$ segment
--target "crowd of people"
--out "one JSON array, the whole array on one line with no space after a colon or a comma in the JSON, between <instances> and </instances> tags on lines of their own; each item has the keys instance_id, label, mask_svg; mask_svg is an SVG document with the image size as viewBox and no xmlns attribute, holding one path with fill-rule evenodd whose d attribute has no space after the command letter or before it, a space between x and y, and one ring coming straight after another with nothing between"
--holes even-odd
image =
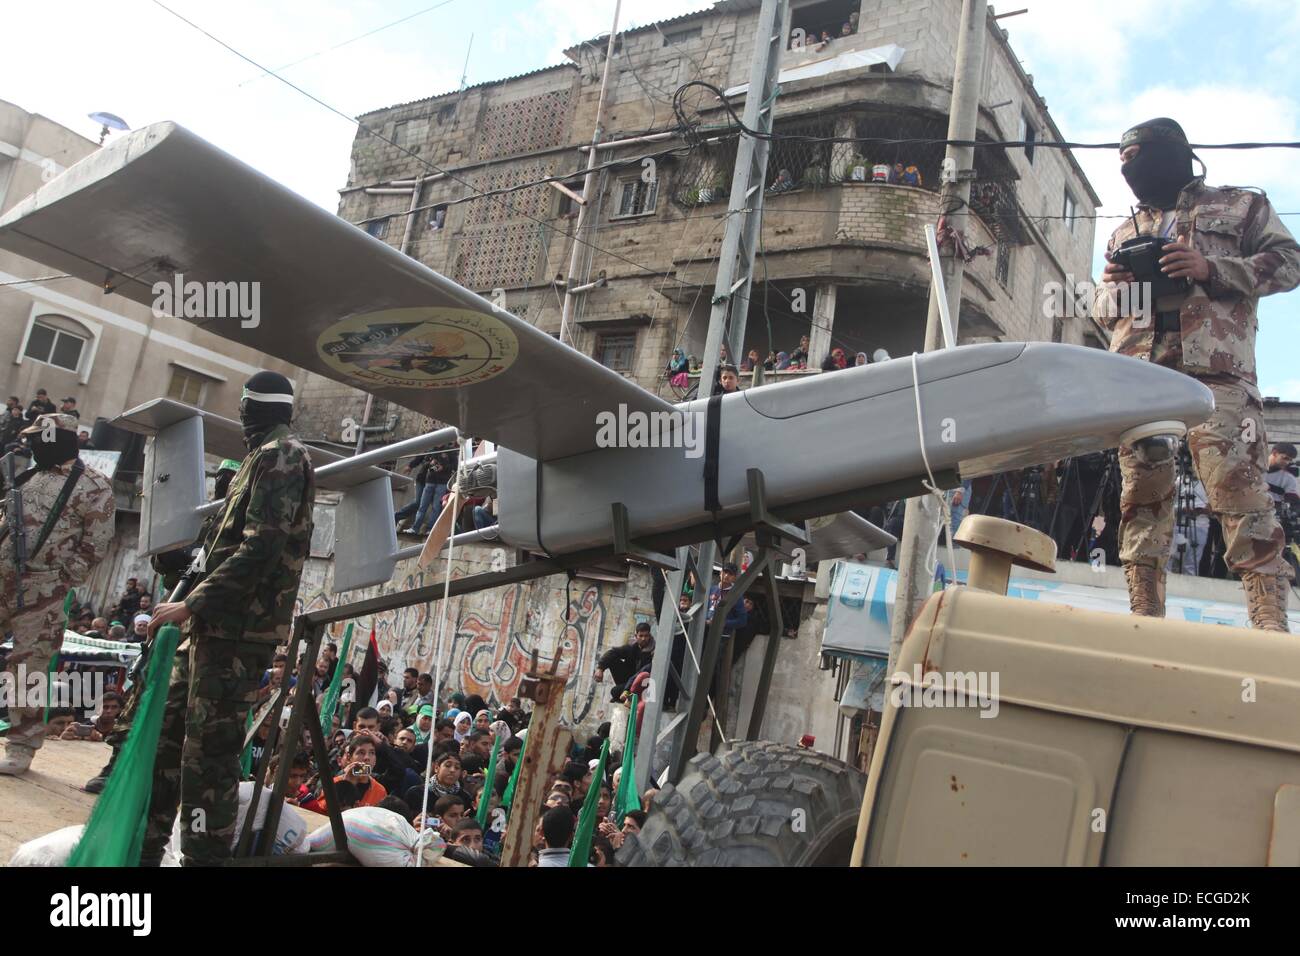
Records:
<instances>
[{"instance_id":1,"label":"crowd of people","mask_svg":"<svg viewBox=\"0 0 1300 956\"><path fill-rule=\"evenodd\" d=\"M435 698L432 675L407 667L398 686L388 686L386 669L381 666L376 707L343 700L332 719L328 765L318 767L305 738L292 757L286 803L323 814L330 809L322 780L329 778L340 812L356 807L375 807L396 813L418 830L434 827L446 844L448 858L474 866L498 865L514 799L513 788L531 717L517 698L493 710L481 696L452 693L444 703ZM547 780L546 794L531 841L530 866L567 866L581 808L592 786L598 787L597 816L588 861L591 866L609 866L627 834L638 832L646 814L638 809L617 814L614 799L621 780L621 748L609 748L599 780L595 777L611 726L605 722L594 735L574 747L561 772ZM345 678L350 672L330 646L318 662L310 691L328 708L335 670L342 665ZM246 762L250 773L260 764L274 717L269 715L256 732ZM269 698L282 682L288 660L281 654L263 677L262 697ZM272 776L278 768L279 754L268 763ZM653 790L641 799L653 800Z\"/></svg>"},{"instance_id":2,"label":"crowd of people","mask_svg":"<svg viewBox=\"0 0 1300 956\"><path fill-rule=\"evenodd\" d=\"M432 675L408 666L398 682L390 684L387 665L379 663L373 700L355 701L356 673L329 642L307 680L290 677L289 701L306 686L323 713L331 710L328 765L317 765L306 731L297 748L282 748L269 765L277 769L280 753L292 754L286 802L322 814L329 809L324 780L330 780L340 809L375 807L393 811L417 829L435 827L447 845L449 858L472 865L497 865L514 802L513 784L532 718L517 697L494 709L478 694L451 693L441 700ZM530 866L567 866L582 807L590 793L597 812L587 863L607 867L628 835L639 832L655 791L638 794L639 807L618 807L623 762L623 741L610 739L611 723L605 722L591 736L575 744L561 771L548 779L531 842ZM644 695L656 649L650 624L642 620L627 643L611 647L598 659L593 676L597 682L609 682L611 701L632 706L635 695ZM679 600L684 624L702 607L709 620L735 585L741 569L730 563L723 565L719 580L693 611L693 578ZM250 778L261 764L277 715L269 712L255 731L244 763ZM282 652L262 676L257 707L261 707L282 687L291 662ZM675 709L687 637L680 625L675 636L665 707ZM756 610L748 596L729 611L724 632L732 636L746 627ZM645 704L639 701L633 715L639 735Z\"/></svg>"},{"instance_id":3,"label":"crowd of people","mask_svg":"<svg viewBox=\"0 0 1300 956\"><path fill-rule=\"evenodd\" d=\"M62 399L58 406L50 399L46 390L42 387L26 407L18 396L12 395L7 398L3 419L0 423L0 452L18 451L22 453L26 451L27 438L20 433L34 424L39 415L57 413L68 414L79 420L80 416L76 398L71 396ZM88 432L79 432L78 445L82 449L90 447Z\"/></svg>"},{"instance_id":4,"label":"crowd of people","mask_svg":"<svg viewBox=\"0 0 1300 956\"><path fill-rule=\"evenodd\" d=\"M732 361L725 343L722 348L722 358L716 373L715 392L731 393L740 389L740 373L751 373L760 366L767 372L806 371L812 369L809 336L802 336L798 346L788 351L769 351L766 358L762 358L758 350L751 349L737 367ZM827 372L841 370L889 360L891 356L883 349L877 349L870 358L865 352L856 352L850 361L848 350L834 345L820 363L820 371ZM666 376L673 388L682 393L689 388L689 375L699 370L699 361L694 355L687 356L681 348L674 348L667 367Z\"/></svg>"}]
</instances>

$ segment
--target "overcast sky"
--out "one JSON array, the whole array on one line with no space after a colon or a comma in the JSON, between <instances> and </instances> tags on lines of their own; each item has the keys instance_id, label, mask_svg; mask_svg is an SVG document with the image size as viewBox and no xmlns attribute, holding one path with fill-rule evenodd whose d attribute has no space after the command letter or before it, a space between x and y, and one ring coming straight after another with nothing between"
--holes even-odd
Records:
<instances>
[{"instance_id":1,"label":"overcast sky","mask_svg":"<svg viewBox=\"0 0 1300 956\"><path fill-rule=\"evenodd\" d=\"M6 37L0 63L0 97L96 138L99 128L85 116L96 109L117 113L135 128L165 119L177 121L333 212L347 174L353 124L252 66L149 0L65 0L57 4L9 4L0 15ZM1005 0L1002 10L1029 8L1028 13L1001 21L1063 134L1074 142L1114 141L1133 122L1162 114L1178 118L1194 142L1300 141L1300 2L1280 0ZM436 0L221 0L169 0L166 4L245 55L273 69L348 116L457 89L469 50L467 82L474 84L561 62L564 47L609 30L614 0L445 0L433 10ZM1300 291L1263 300L1258 354L1261 391L1300 401ZM1249 152L1203 151L1211 183L1262 186L1280 212L1300 213L1296 150L1258 150ZM1133 201L1111 151L1078 151L1078 158L1104 204L1101 213L1123 213ZM624 0L622 26L643 24L709 6L701 0ZM1116 220L1100 219L1096 233L1100 248ZM345 42L409 15L409 20L353 42ZM1291 230L1300 231L1300 214L1283 217Z\"/></svg>"}]
</instances>

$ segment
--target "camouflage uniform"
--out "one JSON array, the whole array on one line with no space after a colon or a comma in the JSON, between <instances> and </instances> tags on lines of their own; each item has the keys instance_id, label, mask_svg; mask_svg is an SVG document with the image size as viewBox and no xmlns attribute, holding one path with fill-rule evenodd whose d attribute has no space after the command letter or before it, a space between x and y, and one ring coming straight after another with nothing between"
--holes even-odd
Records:
<instances>
[{"instance_id":1,"label":"camouflage uniform","mask_svg":"<svg viewBox=\"0 0 1300 956\"><path fill-rule=\"evenodd\" d=\"M182 826L181 848L185 864L214 865L229 859L236 817L240 759L247 715L254 703L260 679L271 662L277 644L287 643L301 571L309 550L315 489L308 449L280 424L246 457L230 485L223 510L203 542L206 573L184 602L193 615L182 628L189 647L175 658L163 720L142 860L157 860L169 838L180 802Z\"/></svg>"},{"instance_id":2,"label":"camouflage uniform","mask_svg":"<svg viewBox=\"0 0 1300 956\"><path fill-rule=\"evenodd\" d=\"M39 552L29 554L23 582L23 608L17 606L18 580L10 536L0 546L0 634L12 629L14 644L5 668L15 673L22 664L27 675L44 674L63 644L65 623L63 607L67 592L85 581L96 564L103 558L114 530L114 497L108 478L87 466L71 492L65 507ZM20 489L28 548L32 548L66 481L70 465L36 471ZM40 749L45 735L44 708L15 708L10 708L9 752L16 757L17 748ZM51 419L56 428L76 431L76 420L67 414L41 415L32 427L39 430ZM7 516L0 516L0 528L5 527Z\"/></svg>"},{"instance_id":3,"label":"camouflage uniform","mask_svg":"<svg viewBox=\"0 0 1300 956\"><path fill-rule=\"evenodd\" d=\"M1276 587L1284 599L1290 572L1281 555L1284 541L1263 479L1268 450L1255 369L1256 304L1259 296L1290 290L1300 284L1300 249L1263 194L1244 189L1207 187L1199 176L1182 189L1174 209L1173 235L1186 241L1209 261L1209 280L1194 284L1180 302L1156 302L1147 315L1123 314L1114 283L1099 287L1095 315L1112 330L1111 350L1182 371L1207 385L1214 394L1216 409L1211 419L1189 431L1188 440L1196 471L1206 490L1209 506L1222 522L1228 565L1245 580L1253 624L1259 627L1252 589ZM1132 585L1134 574L1160 578L1158 604L1145 612L1163 614L1163 582L1160 570L1169 554L1174 522L1174 462L1152 465L1141 461L1128 446L1119 449L1122 476L1120 552ZM1142 235L1159 235L1162 210L1141 206L1135 216ZM1130 217L1110 237L1107 256L1138 232ZM1163 308L1176 308L1179 331L1160 332L1154 313Z\"/></svg>"}]
</instances>

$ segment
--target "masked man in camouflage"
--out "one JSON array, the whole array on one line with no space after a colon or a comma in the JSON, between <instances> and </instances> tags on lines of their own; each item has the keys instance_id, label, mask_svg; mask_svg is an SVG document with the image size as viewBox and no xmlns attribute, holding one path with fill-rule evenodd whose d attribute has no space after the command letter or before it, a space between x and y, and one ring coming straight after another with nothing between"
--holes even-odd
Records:
<instances>
[{"instance_id":1,"label":"masked man in camouflage","mask_svg":"<svg viewBox=\"0 0 1300 956\"><path fill-rule=\"evenodd\" d=\"M184 641L173 668L154 771L154 784L141 865L157 864L171 833L180 802L183 865L217 865L229 859L234 838L245 721L278 644L287 643L301 571L309 551L315 490L312 467L306 447L288 432L293 408L292 386L285 376L263 370L246 382L240 407L245 443L250 451L229 485L224 506L203 541L197 583L182 602L159 604L150 625L152 631L167 623L181 624Z\"/></svg>"},{"instance_id":2,"label":"masked man in camouflage","mask_svg":"<svg viewBox=\"0 0 1300 956\"><path fill-rule=\"evenodd\" d=\"M103 791L129 734L140 701L147 664L147 653L137 661L132 681L126 692L126 698L112 729L105 739L111 750L110 760L103 769L82 788L87 792L97 794ZM163 590L170 594L178 583L183 573L191 567L196 551L200 553L207 536L220 515L217 511L205 518L196 540L189 546L154 555L151 559L152 569L161 575ZM228 488L239 467L239 461L225 459L220 463L214 481L214 501L221 501L226 497Z\"/></svg>"},{"instance_id":3,"label":"masked man in camouflage","mask_svg":"<svg viewBox=\"0 0 1300 956\"><path fill-rule=\"evenodd\" d=\"M1234 187L1213 188L1191 173L1193 154L1182 128L1171 119L1157 118L1132 127L1121 138L1121 171L1140 203L1133 218L1125 219L1109 240L1107 259L1135 235L1168 237L1175 240L1163 248L1158 267L1169 278L1186 280L1184 291L1157 300L1119 293L1136 279L1122 263L1108 262L1098 292L1095 315L1112 330L1111 350L1182 371L1207 385L1215 396L1213 417L1189 431L1188 444L1211 509L1222 523L1228 566L1242 578L1252 627L1286 632L1286 603L1291 572L1282 557L1283 537L1264 482L1268 449L1255 370L1256 305L1260 296L1291 290L1300 284L1300 248L1262 193ZM1120 544L1133 614L1164 616L1165 572L1173 530L1175 461L1172 455L1150 455L1139 445L1120 448L1122 478Z\"/></svg>"},{"instance_id":4,"label":"masked man in camouflage","mask_svg":"<svg viewBox=\"0 0 1300 956\"><path fill-rule=\"evenodd\" d=\"M15 676L14 690L23 692L25 682L17 682L20 664L25 675L44 675L63 644L65 623L63 605L69 590L83 583L104 555L114 530L114 498L108 478L81 463L77 451L76 419L67 414L43 414L22 432L32 450L35 466L16 477L15 485L21 498L22 534L15 533L7 513L0 523L0 634L12 630L14 645L6 666ZM44 707L26 708L10 706L7 747L0 761L0 775L25 773L45 737ZM15 548L21 540L27 557L20 570Z\"/></svg>"}]
</instances>

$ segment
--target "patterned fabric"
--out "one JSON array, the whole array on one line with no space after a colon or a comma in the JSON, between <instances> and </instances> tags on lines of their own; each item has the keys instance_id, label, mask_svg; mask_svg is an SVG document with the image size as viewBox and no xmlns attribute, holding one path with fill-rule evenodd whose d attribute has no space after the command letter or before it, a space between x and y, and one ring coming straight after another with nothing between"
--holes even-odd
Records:
<instances>
[{"instance_id":1,"label":"patterned fabric","mask_svg":"<svg viewBox=\"0 0 1300 956\"><path fill-rule=\"evenodd\" d=\"M184 865L218 865L230 858L234 840L241 770L240 759L247 716L255 702L260 679L272 660L274 647L259 641L231 640L200 625L190 628L189 649L177 652L167 696L154 771L154 783L142 852L142 861L160 858L170 837L180 803L181 851Z\"/></svg>"},{"instance_id":2,"label":"patterned fabric","mask_svg":"<svg viewBox=\"0 0 1300 956\"><path fill-rule=\"evenodd\" d=\"M308 449L282 425L271 430L262 444L245 458L227 491L226 506L203 540L203 579L185 599L186 607L208 627L232 639L265 642L270 645L287 643L302 567L309 552L315 487Z\"/></svg>"},{"instance_id":3,"label":"patterned fabric","mask_svg":"<svg viewBox=\"0 0 1300 956\"><path fill-rule=\"evenodd\" d=\"M1106 282L1098 287L1094 315L1112 331L1111 351L1172 366L1193 375L1212 375L1246 382L1256 397L1255 341L1257 326L1256 307L1259 296L1288 291L1300 284L1300 248L1265 196L1245 189L1207 187L1199 177L1181 192L1175 208L1174 236L1186 240L1208 260L1211 272L1206 283L1193 285L1178 307L1181 329L1176 346L1160 340L1174 338L1173 333L1156 333L1154 317L1124 313L1116 284ZM1136 230L1132 218L1125 219L1108 240L1107 255L1138 234L1158 235L1162 212L1156 208L1138 207ZM1161 355L1175 348L1180 354Z\"/></svg>"},{"instance_id":4,"label":"patterned fabric","mask_svg":"<svg viewBox=\"0 0 1300 956\"><path fill-rule=\"evenodd\" d=\"M92 468L86 467L41 549L28 555L27 571L22 580L23 608L18 608L18 583L11 535L0 546L0 633L13 630L14 646L5 667L16 673L19 664L26 664L26 674L45 673L62 646L64 631L63 603L68 591L84 582L106 551L114 529L114 500L109 480ZM37 471L20 489L28 548L34 547L42 527L66 481L69 467ZM9 743L39 749L44 737L43 708L11 709ZM0 515L0 529L6 526L8 515Z\"/></svg>"},{"instance_id":5,"label":"patterned fabric","mask_svg":"<svg viewBox=\"0 0 1300 956\"><path fill-rule=\"evenodd\" d=\"M1234 572L1290 575L1289 567L1282 558L1283 538L1263 476L1268 453L1260 401L1249 386L1206 381L1215 398L1215 412L1209 420L1189 431L1189 445L1198 477L1205 488L1209 506L1221 521L1226 547L1225 561ZM1122 477L1120 543L1120 555L1122 562L1163 567L1171 551L1174 520L1174 460L1152 466L1140 461L1129 446L1121 446L1119 453ZM1243 433L1253 436L1254 441L1243 441Z\"/></svg>"}]
</instances>

